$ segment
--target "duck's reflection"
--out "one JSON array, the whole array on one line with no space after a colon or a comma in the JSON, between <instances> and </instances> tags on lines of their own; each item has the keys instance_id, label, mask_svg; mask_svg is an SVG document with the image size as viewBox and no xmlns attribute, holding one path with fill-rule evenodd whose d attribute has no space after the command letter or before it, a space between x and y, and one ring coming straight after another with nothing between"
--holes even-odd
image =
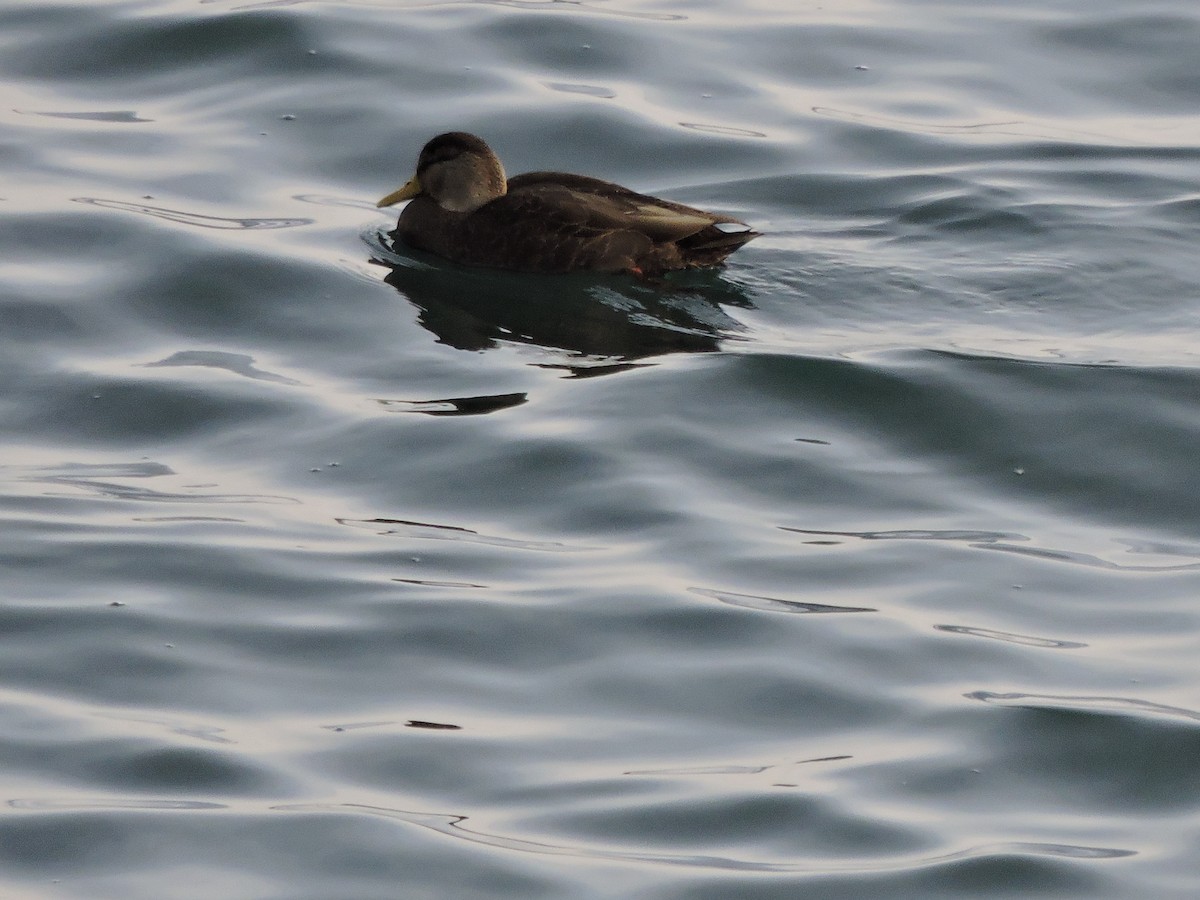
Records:
<instances>
[{"instance_id":1,"label":"duck's reflection","mask_svg":"<svg viewBox=\"0 0 1200 900\"><path fill-rule=\"evenodd\" d=\"M722 340L734 338L745 328L723 310L721 306L752 307L746 293L713 271L681 273L655 284L636 282L626 276L568 275L517 275L498 271L461 268L380 239L372 242L372 262L390 269L384 280L419 309L419 322L441 342L459 349L478 351L513 342L529 344L567 353L562 364L549 364L578 376L606 374L631 368L639 360L674 353L696 353L717 351Z\"/></svg>"}]
</instances>

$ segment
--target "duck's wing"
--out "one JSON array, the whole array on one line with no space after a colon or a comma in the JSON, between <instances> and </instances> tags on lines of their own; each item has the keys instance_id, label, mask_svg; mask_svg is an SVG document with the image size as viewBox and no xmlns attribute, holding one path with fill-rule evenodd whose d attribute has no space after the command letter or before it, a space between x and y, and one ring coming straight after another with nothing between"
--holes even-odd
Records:
<instances>
[{"instance_id":1,"label":"duck's wing","mask_svg":"<svg viewBox=\"0 0 1200 900\"><path fill-rule=\"evenodd\" d=\"M512 177L508 183L508 194L492 202L544 216L562 223L604 231L636 231L656 242L677 242L719 223L745 225L738 220L636 192L609 182L585 176L553 172L535 172Z\"/></svg>"}]
</instances>

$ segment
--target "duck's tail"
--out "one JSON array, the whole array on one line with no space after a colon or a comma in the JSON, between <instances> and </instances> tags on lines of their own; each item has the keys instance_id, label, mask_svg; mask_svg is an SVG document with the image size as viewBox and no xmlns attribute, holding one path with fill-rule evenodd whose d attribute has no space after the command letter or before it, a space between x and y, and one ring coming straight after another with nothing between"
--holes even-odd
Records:
<instances>
[{"instance_id":1,"label":"duck's tail","mask_svg":"<svg viewBox=\"0 0 1200 900\"><path fill-rule=\"evenodd\" d=\"M739 222L724 222L709 226L683 239L678 242L679 249L690 266L706 266L718 264L735 251L762 234Z\"/></svg>"}]
</instances>

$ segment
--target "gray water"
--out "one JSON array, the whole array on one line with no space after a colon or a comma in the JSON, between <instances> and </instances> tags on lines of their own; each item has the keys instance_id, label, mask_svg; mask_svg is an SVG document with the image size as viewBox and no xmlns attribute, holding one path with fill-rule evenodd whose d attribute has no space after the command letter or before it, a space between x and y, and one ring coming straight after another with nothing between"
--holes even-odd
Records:
<instances>
[{"instance_id":1,"label":"gray water","mask_svg":"<svg viewBox=\"0 0 1200 900\"><path fill-rule=\"evenodd\" d=\"M1200 228L1199 11L1193 2L816 3L650 0L463 2L0 2L0 377L0 896L7 898L629 898L667 900L887 898L1192 898L1200 894L1200 607L1200 358ZM452 127L483 134L513 172L550 168L581 172L744 218L765 233L721 270L647 284L620 277L538 277L460 270L393 251L384 238L396 215L373 204L407 178L423 141Z\"/></svg>"}]
</instances>

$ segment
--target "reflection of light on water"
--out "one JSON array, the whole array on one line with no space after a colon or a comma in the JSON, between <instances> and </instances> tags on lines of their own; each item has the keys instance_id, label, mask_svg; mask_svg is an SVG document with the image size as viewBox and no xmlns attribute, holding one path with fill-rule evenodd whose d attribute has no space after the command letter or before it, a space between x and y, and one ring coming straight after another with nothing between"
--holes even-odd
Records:
<instances>
[{"instance_id":1,"label":"reflection of light on water","mask_svg":"<svg viewBox=\"0 0 1200 900\"><path fill-rule=\"evenodd\" d=\"M605 99L610 99L617 96L616 92L606 86L577 83L553 82L542 82L546 87L562 93L579 94Z\"/></svg>"},{"instance_id":2,"label":"reflection of light on water","mask_svg":"<svg viewBox=\"0 0 1200 900\"><path fill-rule=\"evenodd\" d=\"M603 0L510 0L467 0L475 5L505 7L521 10L540 11L575 11L626 18L660 21L678 21L688 18L682 14L641 12L605 5ZM198 0L202 4L227 4L231 9L242 10L288 7L307 5L337 5L341 6L422 9L441 7L456 7L467 5L461 0L412 0L406 3L395 0Z\"/></svg>"},{"instance_id":3,"label":"reflection of light on water","mask_svg":"<svg viewBox=\"0 0 1200 900\"><path fill-rule=\"evenodd\" d=\"M935 630L948 633L992 639L1019 645L1047 649L1081 649L1087 647L1087 643L1020 634L973 626L945 624L933 626Z\"/></svg>"},{"instance_id":4,"label":"reflection of light on water","mask_svg":"<svg viewBox=\"0 0 1200 900\"><path fill-rule=\"evenodd\" d=\"M868 607L836 605L745 594L699 587L692 587L688 590L694 594L712 599L737 607L761 611L800 614L822 614L876 612L875 608Z\"/></svg>"},{"instance_id":5,"label":"reflection of light on water","mask_svg":"<svg viewBox=\"0 0 1200 900\"><path fill-rule=\"evenodd\" d=\"M736 107L723 106L719 113L707 103L713 100L712 94L680 96L674 92L662 90L641 81L624 81L609 78L602 84L540 80L526 77L523 81L530 87L578 97L580 102L617 100L621 108L636 113L648 122L698 132L732 138L762 139L770 136L756 120L747 122L730 120L729 116ZM707 115L715 118L706 120Z\"/></svg>"},{"instance_id":6,"label":"reflection of light on water","mask_svg":"<svg viewBox=\"0 0 1200 900\"><path fill-rule=\"evenodd\" d=\"M999 693L987 691L976 691L963 695L968 698L991 704L1030 709L1042 709L1066 712L1093 712L1200 720L1200 711L1134 698L1112 696L1032 694L1019 692Z\"/></svg>"},{"instance_id":7,"label":"reflection of light on water","mask_svg":"<svg viewBox=\"0 0 1200 900\"><path fill-rule=\"evenodd\" d=\"M314 220L305 218L232 218L205 215L167 208L107 199L86 197L76 197L73 201L105 208L137 213L182 224L211 229L228 230L258 230L287 228L311 224Z\"/></svg>"},{"instance_id":8,"label":"reflection of light on water","mask_svg":"<svg viewBox=\"0 0 1200 900\"><path fill-rule=\"evenodd\" d=\"M13 110L20 114L46 117L120 124L125 123L144 123L151 122L155 120L141 117L134 110L97 111L93 112L84 111L76 112L62 111L64 112L32 110Z\"/></svg>"},{"instance_id":9,"label":"reflection of light on water","mask_svg":"<svg viewBox=\"0 0 1200 900\"><path fill-rule=\"evenodd\" d=\"M1090 146L1111 144L1117 146L1156 146L1167 143L1174 148L1190 145L1200 145L1200 130L1194 117L1136 118L1109 116L1075 117L1064 122L1062 118L1040 118L1024 112L1017 119L999 112L995 120L968 122L943 122L915 120L823 106L811 106L811 114L899 132L968 138L981 137L1047 141L1086 144ZM780 103L790 96L794 105L794 94L780 91Z\"/></svg>"},{"instance_id":10,"label":"reflection of light on water","mask_svg":"<svg viewBox=\"0 0 1200 900\"><path fill-rule=\"evenodd\" d=\"M644 849L611 849L575 844L544 842L475 829L467 825L470 816L395 809L357 803L307 803L273 806L276 811L298 813L367 815L387 818L430 829L446 836L500 849L550 856L560 856L733 871L814 873L829 872L909 871L966 860L999 856L1022 855L1075 859L1113 859L1134 855L1136 851L1117 848L1036 842L1003 842L978 845L944 854L831 863L822 860L774 862L725 856L661 852Z\"/></svg>"},{"instance_id":11,"label":"reflection of light on water","mask_svg":"<svg viewBox=\"0 0 1200 900\"><path fill-rule=\"evenodd\" d=\"M524 550L547 552L572 552L587 548L573 547L560 542L530 540L492 534L486 534L461 526L386 518L358 520L340 517L334 520L339 524L354 528L365 529L381 536L429 540L461 542Z\"/></svg>"},{"instance_id":12,"label":"reflection of light on water","mask_svg":"<svg viewBox=\"0 0 1200 900\"><path fill-rule=\"evenodd\" d=\"M885 531L843 531L819 530L779 525L780 530L804 536L821 538L819 546L838 546L842 544L903 541L957 544L973 550L988 550L1012 554L1036 560L1107 570L1141 574L1170 573L1200 569L1200 548L1138 541L1104 539L1093 553L1073 549L1034 545L1031 538L1020 534L986 531L909 529ZM1101 555L1114 542L1127 548L1122 553L1153 553L1165 558L1158 564L1140 561L1133 565L1121 557L1111 559Z\"/></svg>"},{"instance_id":13,"label":"reflection of light on water","mask_svg":"<svg viewBox=\"0 0 1200 900\"><path fill-rule=\"evenodd\" d=\"M724 125L680 121L678 124L682 127L693 130L727 136L761 138L767 137L766 132Z\"/></svg>"},{"instance_id":14,"label":"reflection of light on water","mask_svg":"<svg viewBox=\"0 0 1200 900\"><path fill-rule=\"evenodd\" d=\"M933 326L897 321L864 322L856 319L842 327L824 324L818 332L775 326L754 309L738 313L754 333L754 341L726 346L727 351L751 354L790 352L822 356L832 355L865 361L884 353L920 348L945 351L972 357L990 357L1014 360L1043 361L1074 365L1124 366L1128 365L1195 366L1200 354L1193 335L1176 332L1105 333L1072 335L1060 330L1042 335L1030 334L1031 330L939 321Z\"/></svg>"}]
</instances>

